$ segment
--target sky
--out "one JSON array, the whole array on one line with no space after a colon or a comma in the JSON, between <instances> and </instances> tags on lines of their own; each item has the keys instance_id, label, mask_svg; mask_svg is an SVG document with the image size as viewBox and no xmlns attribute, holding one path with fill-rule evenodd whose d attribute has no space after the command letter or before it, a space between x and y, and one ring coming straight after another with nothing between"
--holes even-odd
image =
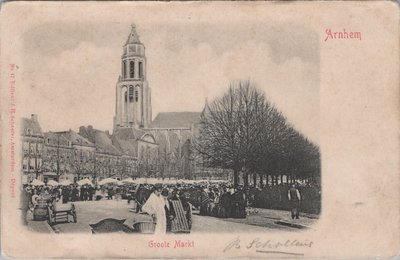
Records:
<instances>
[{"instance_id":1,"label":"sky","mask_svg":"<svg viewBox=\"0 0 400 260\"><path fill-rule=\"evenodd\" d=\"M131 30L131 23L135 23L140 40L145 45L147 61L147 79L152 92L153 119L159 112L186 111L202 111L207 97L209 102L226 91L231 81L248 80L265 93L269 100L277 106L294 127L318 144L319 120L319 49L317 33L296 23L275 22L267 21L262 23L249 21L212 23L207 21L189 23L185 23L174 20L170 22L144 21L133 20L126 22L65 21L53 22L44 22L30 28L22 36L22 43L24 54L22 65L22 78L26 99L22 108L22 114L28 117L32 113L38 114L43 131L76 130L82 125L91 125L99 129L112 131L115 108L115 92L117 79L120 74L122 49Z\"/></svg>"}]
</instances>

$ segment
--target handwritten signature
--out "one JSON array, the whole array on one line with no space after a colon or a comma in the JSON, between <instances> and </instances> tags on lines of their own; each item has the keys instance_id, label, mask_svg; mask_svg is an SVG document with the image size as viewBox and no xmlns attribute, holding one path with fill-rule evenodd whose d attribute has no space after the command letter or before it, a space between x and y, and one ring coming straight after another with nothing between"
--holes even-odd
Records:
<instances>
[{"instance_id":1,"label":"handwritten signature","mask_svg":"<svg viewBox=\"0 0 400 260\"><path fill-rule=\"evenodd\" d=\"M263 240L257 237L249 242L242 242L238 236L234 240L230 241L224 249L223 252L227 252L231 250L237 249L254 250L260 253L274 253L278 254L301 255L305 255L302 253L295 253L288 250L294 248L311 248L314 242L307 240L287 240L283 241Z\"/></svg>"}]
</instances>

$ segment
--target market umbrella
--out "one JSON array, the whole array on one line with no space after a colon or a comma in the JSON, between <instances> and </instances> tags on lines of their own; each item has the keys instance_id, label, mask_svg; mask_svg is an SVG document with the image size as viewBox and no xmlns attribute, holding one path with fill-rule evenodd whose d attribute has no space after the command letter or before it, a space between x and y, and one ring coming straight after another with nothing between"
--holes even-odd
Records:
<instances>
[{"instance_id":1,"label":"market umbrella","mask_svg":"<svg viewBox=\"0 0 400 260\"><path fill-rule=\"evenodd\" d=\"M39 180L35 179L30 183L32 186L43 186L44 184L45 183Z\"/></svg>"},{"instance_id":2,"label":"market umbrella","mask_svg":"<svg viewBox=\"0 0 400 260\"><path fill-rule=\"evenodd\" d=\"M81 186L85 185L89 185L93 186L93 184L90 180L85 178L86 179L84 179L77 181L77 184Z\"/></svg>"},{"instance_id":3,"label":"market umbrella","mask_svg":"<svg viewBox=\"0 0 400 260\"><path fill-rule=\"evenodd\" d=\"M47 185L50 186L57 186L60 184L58 182L54 180L49 180L51 181L48 181Z\"/></svg>"},{"instance_id":4,"label":"market umbrella","mask_svg":"<svg viewBox=\"0 0 400 260\"><path fill-rule=\"evenodd\" d=\"M108 178L104 179L99 182L98 181L98 185L104 185L108 184L117 183L118 180L111 178Z\"/></svg>"},{"instance_id":5,"label":"market umbrella","mask_svg":"<svg viewBox=\"0 0 400 260\"><path fill-rule=\"evenodd\" d=\"M164 178L163 183L168 184L177 184L177 180L175 179L165 179Z\"/></svg>"},{"instance_id":6,"label":"market umbrella","mask_svg":"<svg viewBox=\"0 0 400 260\"><path fill-rule=\"evenodd\" d=\"M147 184L152 184L153 185L157 183L160 183L162 181L155 178L148 178L147 180Z\"/></svg>"},{"instance_id":7,"label":"market umbrella","mask_svg":"<svg viewBox=\"0 0 400 260\"><path fill-rule=\"evenodd\" d=\"M124 183L129 183L127 184L131 183L135 183L135 182L132 178L128 177L130 178L127 178L121 181Z\"/></svg>"},{"instance_id":8,"label":"market umbrella","mask_svg":"<svg viewBox=\"0 0 400 260\"><path fill-rule=\"evenodd\" d=\"M72 182L68 180L64 180L60 182L59 181L59 185L64 186L68 186L72 184Z\"/></svg>"},{"instance_id":9,"label":"market umbrella","mask_svg":"<svg viewBox=\"0 0 400 260\"><path fill-rule=\"evenodd\" d=\"M137 178L139 179L135 179L134 182L134 183L139 184L143 184L147 183L147 180L144 178Z\"/></svg>"}]
</instances>

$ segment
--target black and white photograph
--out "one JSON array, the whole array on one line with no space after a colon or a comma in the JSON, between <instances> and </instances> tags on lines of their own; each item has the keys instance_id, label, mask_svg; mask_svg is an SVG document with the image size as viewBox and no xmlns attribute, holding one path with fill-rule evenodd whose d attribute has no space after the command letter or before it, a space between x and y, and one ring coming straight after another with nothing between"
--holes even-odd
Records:
<instances>
[{"instance_id":1,"label":"black and white photograph","mask_svg":"<svg viewBox=\"0 0 400 260\"><path fill-rule=\"evenodd\" d=\"M85 232L182 233L247 231L266 232L274 229L295 231L310 228L317 219L321 209L321 186L320 153L318 145L319 67L317 38L315 32L300 26L280 25L261 27L256 24L231 24L220 26L203 24L189 25L180 24L148 25L133 20L131 25L117 24L98 25L94 23L51 24L33 29L25 35L24 44L30 56L41 55L42 65L32 64L27 56L23 80L33 89L28 112L22 123L22 148L23 222L36 232L48 232L47 223L56 233ZM41 102L39 108L33 104L43 96L50 99L59 99L57 107L49 107ZM57 75L57 82L50 80L52 74Z\"/></svg>"},{"instance_id":2,"label":"black and white photograph","mask_svg":"<svg viewBox=\"0 0 400 260\"><path fill-rule=\"evenodd\" d=\"M394 175L398 162L396 143L388 138L397 136L396 91L395 55L398 41L391 36L397 27L380 14L394 11L388 5L376 3L377 11L360 4L345 3L350 7L343 12L335 3L281 2L61 2L7 3L2 12L2 88L3 169L2 230L5 251L12 257L104 258L316 258L325 256L349 258L377 255L387 249L383 235L391 234L389 246L397 241L388 230L397 230L394 207L389 205L398 194L398 182ZM376 23L368 22L366 17L372 17ZM12 234L21 234L15 241Z\"/></svg>"}]
</instances>

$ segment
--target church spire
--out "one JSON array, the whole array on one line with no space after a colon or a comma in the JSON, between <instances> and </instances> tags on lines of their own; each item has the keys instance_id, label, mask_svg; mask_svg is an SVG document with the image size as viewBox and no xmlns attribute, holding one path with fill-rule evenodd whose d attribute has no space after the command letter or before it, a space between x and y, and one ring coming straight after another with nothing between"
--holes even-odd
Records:
<instances>
[{"instance_id":1,"label":"church spire","mask_svg":"<svg viewBox=\"0 0 400 260\"><path fill-rule=\"evenodd\" d=\"M125 45L130 44L136 44L141 43L139 39L139 37L136 31L136 26L133 22L131 25L131 31L129 36L128 37L127 41Z\"/></svg>"},{"instance_id":2,"label":"church spire","mask_svg":"<svg viewBox=\"0 0 400 260\"><path fill-rule=\"evenodd\" d=\"M205 101L205 105L203 109L201 114L201 118L204 118L208 116L210 112L210 106L209 108L208 98L206 97Z\"/></svg>"}]
</instances>

